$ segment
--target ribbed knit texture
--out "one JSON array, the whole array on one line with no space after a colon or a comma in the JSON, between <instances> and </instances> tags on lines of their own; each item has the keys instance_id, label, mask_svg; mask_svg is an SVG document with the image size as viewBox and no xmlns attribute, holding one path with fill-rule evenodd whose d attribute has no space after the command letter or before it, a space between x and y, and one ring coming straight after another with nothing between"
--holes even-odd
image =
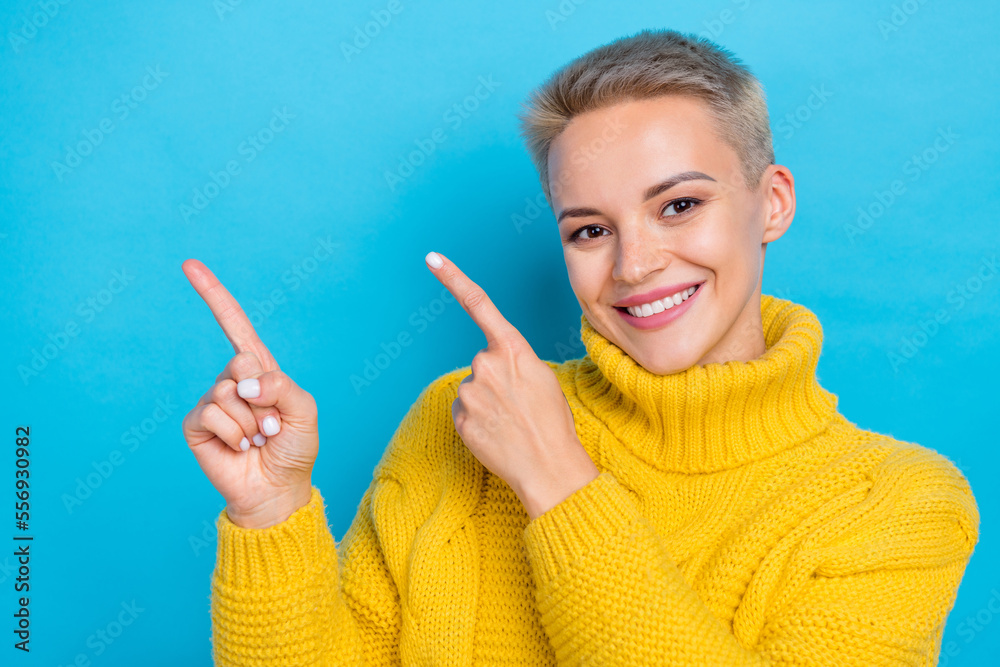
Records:
<instances>
[{"instance_id":1,"label":"ribbed knit texture","mask_svg":"<svg viewBox=\"0 0 1000 667\"><path fill-rule=\"evenodd\" d=\"M580 317L585 358L551 363L569 401L581 441L602 474L532 522L510 486L484 468L464 446L453 425L451 407L468 366L440 376L422 392L391 438L343 541L335 545L320 492L285 522L267 529L240 529L221 512L211 603L214 655L217 666L320 665L931 665L937 662L944 625L978 536L979 512L967 480L947 458L927 448L861 429L837 412L837 397L820 387L816 374L823 331L813 312L798 304L763 294L761 308L767 351L755 361L708 364L663 376L649 373Z\"/></svg>"}]
</instances>

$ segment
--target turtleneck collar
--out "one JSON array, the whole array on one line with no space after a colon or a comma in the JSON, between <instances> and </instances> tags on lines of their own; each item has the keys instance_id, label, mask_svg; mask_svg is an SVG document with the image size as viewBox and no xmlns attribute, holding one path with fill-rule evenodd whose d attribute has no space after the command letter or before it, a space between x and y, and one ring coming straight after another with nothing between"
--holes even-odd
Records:
<instances>
[{"instance_id":1,"label":"turtleneck collar","mask_svg":"<svg viewBox=\"0 0 1000 667\"><path fill-rule=\"evenodd\" d=\"M587 351L576 370L575 381L579 398L631 452L659 470L702 473L733 468L763 458L807 440L824 429L837 413L837 397L820 386L815 373L822 346L822 327L816 315L801 305L766 294L761 296L762 323L767 351L755 360L701 364L664 376L648 371L591 326L585 315L581 315L581 337Z\"/></svg>"}]
</instances>

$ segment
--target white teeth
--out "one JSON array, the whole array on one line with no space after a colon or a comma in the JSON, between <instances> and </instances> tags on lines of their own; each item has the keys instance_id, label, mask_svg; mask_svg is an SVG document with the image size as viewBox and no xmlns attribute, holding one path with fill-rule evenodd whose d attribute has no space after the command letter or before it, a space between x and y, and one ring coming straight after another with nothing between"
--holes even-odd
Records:
<instances>
[{"instance_id":1,"label":"white teeth","mask_svg":"<svg viewBox=\"0 0 1000 667\"><path fill-rule=\"evenodd\" d=\"M697 288L697 286L692 286L687 289L668 297L662 299L638 306L631 306L627 307L627 311L632 315L636 317L645 317L668 310L686 300Z\"/></svg>"}]
</instances>

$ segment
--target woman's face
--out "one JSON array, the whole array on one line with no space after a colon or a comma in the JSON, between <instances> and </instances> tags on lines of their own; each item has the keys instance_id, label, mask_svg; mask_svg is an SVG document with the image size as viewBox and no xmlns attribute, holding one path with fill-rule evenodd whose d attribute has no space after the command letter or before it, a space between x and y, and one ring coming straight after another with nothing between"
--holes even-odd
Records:
<instances>
[{"instance_id":1,"label":"woman's face","mask_svg":"<svg viewBox=\"0 0 1000 667\"><path fill-rule=\"evenodd\" d=\"M549 155L550 190L570 282L583 312L594 328L649 371L659 374L678 372L697 364L754 359L765 351L760 312L760 288L766 243L779 238L791 222L795 205L793 177L786 167L771 164L755 191L747 191L736 153L715 134L713 121L701 99L683 96L663 96L648 100L632 101L582 114L574 118L552 144ZM640 303L651 316L638 317L622 306ZM677 294L668 309L662 300ZM698 286L689 297L688 286Z\"/></svg>"}]
</instances>

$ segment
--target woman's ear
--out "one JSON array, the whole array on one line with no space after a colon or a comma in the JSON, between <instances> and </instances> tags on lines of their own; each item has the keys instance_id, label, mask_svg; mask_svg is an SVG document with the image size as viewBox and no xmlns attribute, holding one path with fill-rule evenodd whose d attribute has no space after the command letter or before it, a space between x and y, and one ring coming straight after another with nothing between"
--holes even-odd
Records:
<instances>
[{"instance_id":1,"label":"woman's ear","mask_svg":"<svg viewBox=\"0 0 1000 667\"><path fill-rule=\"evenodd\" d=\"M767 215L762 243L766 244L781 237L789 227L794 217L795 207L794 177L789 169L782 165L771 165L764 173L762 186L769 203L769 211Z\"/></svg>"}]
</instances>

